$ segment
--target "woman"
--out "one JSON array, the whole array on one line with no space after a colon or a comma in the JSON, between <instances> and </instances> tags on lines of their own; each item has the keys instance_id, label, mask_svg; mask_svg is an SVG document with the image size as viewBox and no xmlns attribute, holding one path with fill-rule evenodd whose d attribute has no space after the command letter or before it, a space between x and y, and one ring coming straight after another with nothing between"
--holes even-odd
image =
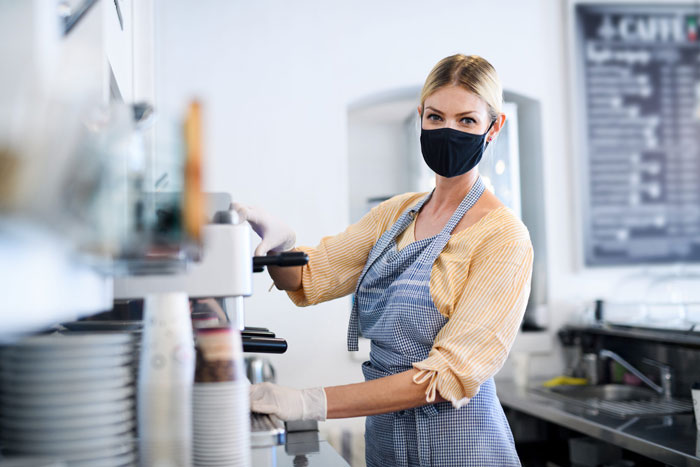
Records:
<instances>
[{"instance_id":1,"label":"woman","mask_svg":"<svg viewBox=\"0 0 700 467\"><path fill-rule=\"evenodd\" d=\"M311 258L306 267L269 269L277 288L286 290L296 305L306 306L355 293L348 334L348 349L357 350L358 332L371 340L370 360L363 364L365 383L299 390L264 383L250 387L252 411L275 414L284 420L366 416L366 457L368 466L520 466L510 429L498 400L492 377L502 366L517 333L529 295L533 251L526 227L491 193L485 189L476 167L485 149L503 127L502 89L494 68L480 56L453 55L440 61L430 73L423 88L418 111L422 121L421 148L425 162L436 174L436 187L431 194L402 194L382 203L340 235L324 238L316 248L301 247ZM289 228L257 209L235 206L263 239L255 254L292 249L296 237Z\"/></svg>"}]
</instances>

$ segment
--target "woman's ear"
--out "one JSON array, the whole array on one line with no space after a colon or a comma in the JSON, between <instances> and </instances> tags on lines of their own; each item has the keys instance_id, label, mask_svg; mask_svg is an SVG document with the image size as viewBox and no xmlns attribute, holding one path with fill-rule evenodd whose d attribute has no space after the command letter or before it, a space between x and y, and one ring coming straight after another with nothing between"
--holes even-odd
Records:
<instances>
[{"instance_id":1,"label":"woman's ear","mask_svg":"<svg viewBox=\"0 0 700 467\"><path fill-rule=\"evenodd\" d=\"M496 119L487 137L487 141L491 142L497 135L503 127L506 121L506 114L501 113Z\"/></svg>"},{"instance_id":2,"label":"woman's ear","mask_svg":"<svg viewBox=\"0 0 700 467\"><path fill-rule=\"evenodd\" d=\"M419 115L419 118L423 119L422 118L422 106L418 105L420 106L417 106L417 110Z\"/></svg>"}]
</instances>

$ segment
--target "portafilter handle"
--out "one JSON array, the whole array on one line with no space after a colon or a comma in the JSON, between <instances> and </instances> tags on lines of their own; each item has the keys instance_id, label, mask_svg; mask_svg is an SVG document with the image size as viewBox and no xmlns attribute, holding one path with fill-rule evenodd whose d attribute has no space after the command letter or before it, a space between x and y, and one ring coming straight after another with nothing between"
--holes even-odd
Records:
<instances>
[{"instance_id":1,"label":"portafilter handle","mask_svg":"<svg viewBox=\"0 0 700 467\"><path fill-rule=\"evenodd\" d=\"M270 353L281 354L286 352L288 347L286 339L280 338L253 337L242 337L243 351L245 352L260 353Z\"/></svg>"},{"instance_id":2,"label":"portafilter handle","mask_svg":"<svg viewBox=\"0 0 700 467\"><path fill-rule=\"evenodd\" d=\"M278 266L282 267L301 266L306 265L309 260L308 256L305 252L299 251L293 251L289 252L284 252L277 255L261 256L253 256L253 272L262 272L266 266Z\"/></svg>"}]
</instances>

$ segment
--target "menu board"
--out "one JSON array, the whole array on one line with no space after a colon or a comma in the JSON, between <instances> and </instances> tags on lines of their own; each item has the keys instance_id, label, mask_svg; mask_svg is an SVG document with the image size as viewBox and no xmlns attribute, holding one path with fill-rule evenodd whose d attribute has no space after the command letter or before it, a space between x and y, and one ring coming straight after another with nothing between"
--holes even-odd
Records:
<instances>
[{"instance_id":1,"label":"menu board","mask_svg":"<svg viewBox=\"0 0 700 467\"><path fill-rule=\"evenodd\" d=\"M648 3L640 4L578 3L574 5L575 29L574 51L576 87L575 111L579 119L577 146L581 150L582 160L576 175L583 181L584 262L588 266L623 265L700 261L700 51L699 32L700 6L689 4Z\"/></svg>"}]
</instances>

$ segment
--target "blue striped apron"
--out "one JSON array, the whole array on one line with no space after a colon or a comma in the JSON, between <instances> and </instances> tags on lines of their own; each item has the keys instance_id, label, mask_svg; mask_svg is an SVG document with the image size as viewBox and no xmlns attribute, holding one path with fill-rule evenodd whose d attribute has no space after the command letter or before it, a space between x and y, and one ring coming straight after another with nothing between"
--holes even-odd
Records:
<instances>
[{"instance_id":1,"label":"blue striped apron","mask_svg":"<svg viewBox=\"0 0 700 467\"><path fill-rule=\"evenodd\" d=\"M431 194L406 211L392 227L381 236L373 248L358 281L348 331L348 350L358 350L358 333L371 340L370 360L363 364L363 373L367 381L413 369L412 364L427 358L436 336L447 320L436 308L430 293L430 279L433 263L446 245L454 228L485 190L480 177L440 233L432 237L413 242L399 251L395 239L409 226ZM427 405L413 409L366 417L366 458L368 467L407 466L473 467L496 466L520 466L510 429L497 397L493 379L488 379L467 405L457 410L448 402Z\"/></svg>"}]
</instances>

